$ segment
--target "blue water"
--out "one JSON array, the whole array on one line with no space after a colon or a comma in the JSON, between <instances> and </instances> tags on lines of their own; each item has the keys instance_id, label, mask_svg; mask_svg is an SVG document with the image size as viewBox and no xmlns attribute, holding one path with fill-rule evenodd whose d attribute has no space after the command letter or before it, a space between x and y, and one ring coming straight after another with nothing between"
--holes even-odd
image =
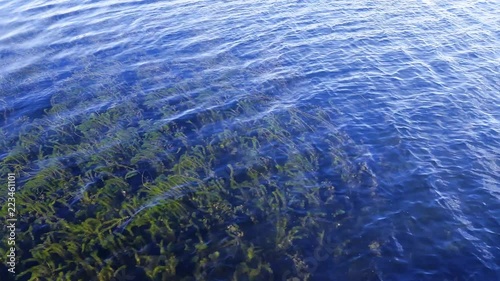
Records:
<instances>
[{"instance_id":1,"label":"blue water","mask_svg":"<svg viewBox=\"0 0 500 281\"><path fill-rule=\"evenodd\" d=\"M211 108L231 107L234 102L259 95L269 100L249 122L293 108L306 111L315 106L332 112L330 128L345 139L339 147L354 166L367 172L371 179L336 188L353 190L343 199L352 218L351 225L337 234L350 240L345 257L336 259L334 263L319 261L310 271L312 280L500 280L500 28L500 6L497 1L434 0L410 1L284 1L220 1L183 0L173 1L21 1L1 0L0 5L0 116L2 139L1 160L8 156L17 141L17 135L36 121L50 118L56 127L132 100L147 100L154 105L183 103L173 112L159 116L142 112L144 119L151 119L158 125L188 118L192 114ZM50 117L44 113L53 104L66 99L69 105ZM151 94L166 88L182 89L182 93L154 99ZM318 139L331 132L317 134Z\"/></svg>"}]
</instances>

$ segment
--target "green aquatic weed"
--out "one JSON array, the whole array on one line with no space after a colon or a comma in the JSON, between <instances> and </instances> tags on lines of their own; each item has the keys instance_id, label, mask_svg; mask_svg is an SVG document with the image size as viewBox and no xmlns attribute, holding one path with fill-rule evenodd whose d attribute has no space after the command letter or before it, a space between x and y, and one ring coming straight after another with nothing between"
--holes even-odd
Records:
<instances>
[{"instance_id":1,"label":"green aquatic weed","mask_svg":"<svg viewBox=\"0 0 500 281\"><path fill-rule=\"evenodd\" d=\"M132 255L136 266L143 268L151 279L184 278L188 270L200 279L232 276L236 279L254 280L273 279L274 268L271 264L286 263L298 270L302 279L310 278L303 270L303 261L310 255L301 244L307 239L312 248L323 243L324 237L347 217L336 203L332 185L321 184L320 164L335 172L336 179L356 183L363 176L370 174L366 166L354 166L342 148L348 142L329 121L336 114L311 107L306 110L284 108L270 114L266 111L273 97L257 93L237 99L232 95L233 85L226 83L217 86L227 91L223 97L196 93L196 85L183 84L148 92L148 85L142 81L133 86L135 92L123 99L116 77L108 77L88 95L75 81L66 92L53 95L52 106L41 120L26 128L17 136L15 149L1 161L20 171L27 183L19 195L23 202L23 220L28 221L35 218L37 223L46 222L48 231L39 237L34 226L18 237L31 237L35 254L32 263L38 266L29 276L34 278L79 279L97 276L105 281L126 271L120 265ZM198 106L201 101L213 107L170 121L188 108ZM150 76L159 70L143 68L138 75ZM64 119L67 109L76 109L75 113ZM154 259L150 251L161 252L161 258ZM101 70L92 77L105 77ZM93 113L85 110L94 106ZM51 260L45 265L43 259Z\"/></svg>"}]
</instances>

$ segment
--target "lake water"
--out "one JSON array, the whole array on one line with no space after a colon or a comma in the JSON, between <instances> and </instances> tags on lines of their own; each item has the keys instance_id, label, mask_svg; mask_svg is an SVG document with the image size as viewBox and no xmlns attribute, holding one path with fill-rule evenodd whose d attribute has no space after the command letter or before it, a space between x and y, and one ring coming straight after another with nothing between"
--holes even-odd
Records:
<instances>
[{"instance_id":1,"label":"lake water","mask_svg":"<svg viewBox=\"0 0 500 281\"><path fill-rule=\"evenodd\" d=\"M130 1L0 1L0 152L3 200L7 200L7 172L16 173L16 276L1 266L2 276L26 280L173 280L500 280L500 7L497 1L462 0L354 1L216 0ZM4 228L1 243L1 261L6 261L8 234ZM7 204L2 204L2 219L8 218Z\"/></svg>"}]
</instances>

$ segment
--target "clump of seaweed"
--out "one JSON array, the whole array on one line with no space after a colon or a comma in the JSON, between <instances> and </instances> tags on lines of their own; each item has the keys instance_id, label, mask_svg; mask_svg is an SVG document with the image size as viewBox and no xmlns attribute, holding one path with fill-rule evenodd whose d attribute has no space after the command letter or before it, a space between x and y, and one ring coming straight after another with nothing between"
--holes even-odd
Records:
<instances>
[{"instance_id":1,"label":"clump of seaweed","mask_svg":"<svg viewBox=\"0 0 500 281\"><path fill-rule=\"evenodd\" d=\"M362 177L368 174L366 165L357 165L342 149L350 140L338 132L330 121L336 115L319 107L301 108L284 108L269 112L274 97L264 94L234 98L229 95L216 97L208 88L199 93L200 81L190 86L184 83L162 89L147 90L147 83L132 86L138 94L124 97L114 77L105 77L104 73L94 72L95 78L108 80L88 94L78 82L53 96L51 106L42 117L35 120L1 143L3 149L15 143L9 154L1 158L2 172L15 172L22 183L17 198L19 213L19 280L113 280L118 276L128 276L134 280L211 280L220 279L243 280L275 280L291 271L290 277L309 280L314 274L308 261L315 256L315 248L324 249L326 239L334 244L325 262L331 263L345 252L349 242L335 240L336 235L347 225L349 204L338 192L351 193L354 187L362 186ZM154 68L137 71L138 77L154 77ZM380 256L381 244L373 242L365 247ZM0 216L5 217L7 207L1 207ZM3 252L7 245L2 240L0 247ZM221 83L229 91L233 86Z\"/></svg>"}]
</instances>

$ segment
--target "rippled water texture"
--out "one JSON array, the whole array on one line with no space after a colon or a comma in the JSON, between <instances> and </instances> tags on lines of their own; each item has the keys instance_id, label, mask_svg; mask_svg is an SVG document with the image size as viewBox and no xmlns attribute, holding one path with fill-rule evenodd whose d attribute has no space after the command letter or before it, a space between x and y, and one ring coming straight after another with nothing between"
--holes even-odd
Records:
<instances>
[{"instance_id":1,"label":"rippled water texture","mask_svg":"<svg viewBox=\"0 0 500 281\"><path fill-rule=\"evenodd\" d=\"M335 185L335 212L326 204L299 210L293 204L302 192L292 193L287 209L274 218L277 225L296 225L290 213L311 216L320 211L336 218L316 216L320 239L304 236L286 250L267 253L265 243L256 238L250 241L262 263L269 280L468 280L500 280L500 88L499 83L500 9L497 1L413 1L282 1L192 1L4 1L0 2L0 158L4 163L3 172L18 170L21 191L24 183L53 211L55 220L39 217L20 226L24 231L41 228L40 237L25 238L23 259L30 258L29 250L41 244L48 225L38 220L80 222L79 209L91 214L91 193L99 194L105 172L126 179L124 197L133 207L127 211L117 210L115 235L128 235L127 228L139 232L141 216L151 213L168 198L189 209L195 197L187 195L226 179L227 188L233 187L233 172L260 164L273 175L259 181L280 191L292 180L308 189L310 185ZM204 278L227 281L245 270L236 253L223 252L221 244L230 248L244 245L229 239L240 236L236 224L247 236L278 237L280 232L267 232L267 219L236 217L205 233L187 235L186 244L200 240L197 251L213 251L200 261L174 247L179 261L175 274L187 276L203 269L182 264L186 261L201 264L227 253L223 266L210 271ZM194 173L173 164L186 159L178 156L201 144L221 157L210 160L212 168ZM36 175L61 162L72 181L49 182L62 188L52 192L63 204L54 203L46 191L34 188ZM285 160L312 151L318 156L317 169L292 176L283 171ZM146 139L156 139L155 132L180 127L167 145L159 140L150 146L171 153L139 155ZM147 184L176 172L190 177L160 194ZM270 137L258 148L249 141L231 150L230 132L250 137ZM321 155L333 150L338 154L333 166L324 165ZM132 171L122 150L141 159ZM114 161L128 167L109 171L104 169ZM160 242L153 237L152 244L142 244L141 254ZM331 234L331 252L321 241ZM35 129L50 132L32 140ZM256 206L235 195L248 210ZM255 258L247 253L248 267L255 267ZM19 156L22 147L30 147L23 161ZM113 254L101 251L98 256L113 260ZM22 265L23 271L37 264L29 261ZM194 133L179 135L192 125ZM104 261L97 272L106 275ZM96 125L98 117L109 130ZM117 257L111 267L124 263ZM123 118L121 111L135 113ZM46 172L58 178L58 171ZM217 118L214 112L225 112Z\"/></svg>"}]
</instances>

